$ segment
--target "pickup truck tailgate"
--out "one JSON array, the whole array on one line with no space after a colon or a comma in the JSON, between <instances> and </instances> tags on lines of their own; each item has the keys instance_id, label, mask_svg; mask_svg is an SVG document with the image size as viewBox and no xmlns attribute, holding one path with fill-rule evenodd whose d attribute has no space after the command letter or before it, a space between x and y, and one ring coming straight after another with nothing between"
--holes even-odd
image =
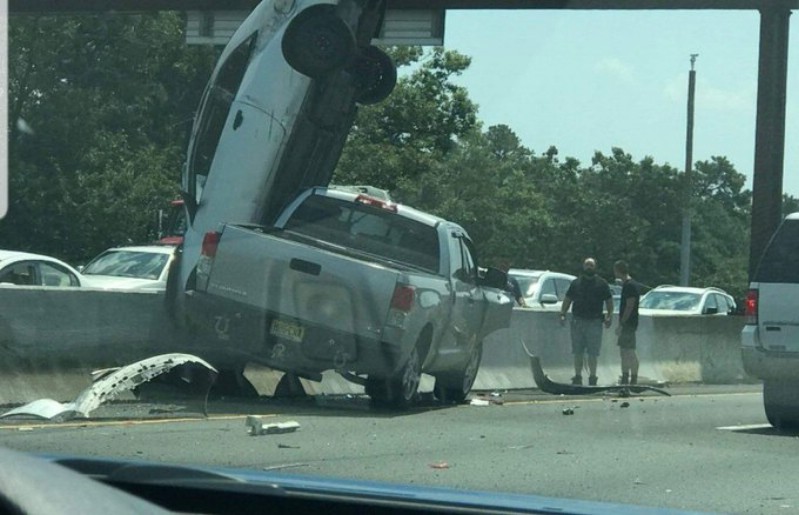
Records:
<instances>
[{"instance_id":1,"label":"pickup truck tailgate","mask_svg":"<svg viewBox=\"0 0 799 515\"><path fill-rule=\"evenodd\" d=\"M265 313L271 317L323 326L336 331L378 340L388 315L391 296L384 292L393 292L400 273L380 265L243 227L227 225L222 234L210 272L207 290L209 294L228 299ZM283 328L290 332L291 323Z\"/></svg>"}]
</instances>

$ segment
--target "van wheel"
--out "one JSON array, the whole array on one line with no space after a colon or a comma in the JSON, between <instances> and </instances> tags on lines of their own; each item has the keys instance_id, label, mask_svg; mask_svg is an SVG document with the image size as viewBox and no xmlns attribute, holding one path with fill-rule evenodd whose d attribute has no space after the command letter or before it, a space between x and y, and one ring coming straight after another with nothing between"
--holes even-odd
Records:
<instances>
[{"instance_id":1,"label":"van wheel","mask_svg":"<svg viewBox=\"0 0 799 515\"><path fill-rule=\"evenodd\" d=\"M763 397L766 416L770 424L779 430L794 430L799 429L799 383L772 381L765 381L763 387Z\"/></svg>"},{"instance_id":2,"label":"van wheel","mask_svg":"<svg viewBox=\"0 0 799 515\"><path fill-rule=\"evenodd\" d=\"M406 409L414 405L418 398L418 390L421 380L421 363L417 347L414 348L404 366L393 376L389 378L368 378L364 389L370 397L372 406L378 408Z\"/></svg>"},{"instance_id":3,"label":"van wheel","mask_svg":"<svg viewBox=\"0 0 799 515\"><path fill-rule=\"evenodd\" d=\"M335 70L343 67L353 56L355 49L354 35L344 21L336 15L333 5L318 5L304 10L291 20L282 38L281 46L284 57L290 66L299 72L313 79L318 79Z\"/></svg>"},{"instance_id":4,"label":"van wheel","mask_svg":"<svg viewBox=\"0 0 799 515\"><path fill-rule=\"evenodd\" d=\"M465 401L475 382L479 368L482 356L482 342L478 342L473 348L469 356L469 360L465 368L461 373L453 375L437 375L434 390L435 397L443 402L460 404Z\"/></svg>"},{"instance_id":5,"label":"van wheel","mask_svg":"<svg viewBox=\"0 0 799 515\"><path fill-rule=\"evenodd\" d=\"M381 49L371 45L362 49L350 70L353 74L356 82L356 91L355 98L356 102L365 105L378 103L388 97L395 87L397 80L397 70L391 58Z\"/></svg>"}]
</instances>

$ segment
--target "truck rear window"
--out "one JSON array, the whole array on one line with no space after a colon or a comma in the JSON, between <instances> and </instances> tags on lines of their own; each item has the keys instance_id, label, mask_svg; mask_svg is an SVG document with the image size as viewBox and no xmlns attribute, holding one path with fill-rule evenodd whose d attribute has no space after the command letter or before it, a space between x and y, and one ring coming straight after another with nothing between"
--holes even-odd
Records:
<instances>
[{"instance_id":1,"label":"truck rear window","mask_svg":"<svg viewBox=\"0 0 799 515\"><path fill-rule=\"evenodd\" d=\"M754 279L756 282L777 283L799 283L799 220L786 220L775 234L762 257Z\"/></svg>"},{"instance_id":2,"label":"truck rear window","mask_svg":"<svg viewBox=\"0 0 799 515\"><path fill-rule=\"evenodd\" d=\"M286 230L393 262L397 262L435 273L439 273L439 251L438 236L435 228L401 216L391 211L358 203L350 202L311 194L294 213L285 226Z\"/></svg>"}]
</instances>

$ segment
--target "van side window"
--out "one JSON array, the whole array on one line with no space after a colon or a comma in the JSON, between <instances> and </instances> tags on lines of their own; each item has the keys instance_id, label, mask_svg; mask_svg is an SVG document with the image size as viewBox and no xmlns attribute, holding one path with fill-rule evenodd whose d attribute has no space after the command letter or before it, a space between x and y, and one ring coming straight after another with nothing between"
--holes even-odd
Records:
<instances>
[{"instance_id":1,"label":"van side window","mask_svg":"<svg viewBox=\"0 0 799 515\"><path fill-rule=\"evenodd\" d=\"M799 220L785 220L774 236L763 256L754 278L755 282L776 283L799 283Z\"/></svg>"}]
</instances>

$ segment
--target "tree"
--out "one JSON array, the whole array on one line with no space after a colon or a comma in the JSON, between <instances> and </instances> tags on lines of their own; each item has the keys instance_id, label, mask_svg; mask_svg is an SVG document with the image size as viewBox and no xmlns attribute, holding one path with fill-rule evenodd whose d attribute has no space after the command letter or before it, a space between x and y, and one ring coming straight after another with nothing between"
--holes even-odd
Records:
<instances>
[{"instance_id":1,"label":"tree","mask_svg":"<svg viewBox=\"0 0 799 515\"><path fill-rule=\"evenodd\" d=\"M427 52L416 49L390 48L389 52L397 63L416 67L408 75L400 78L394 91L384 102L360 109L335 173L334 183L366 183L394 191L402 181L412 180L431 170L445 155L456 148L458 140L471 132L477 125L477 107L469 100L465 89L451 82L451 78L459 74L468 67L471 59L456 52L437 48Z\"/></svg>"},{"instance_id":2,"label":"tree","mask_svg":"<svg viewBox=\"0 0 799 515\"><path fill-rule=\"evenodd\" d=\"M183 21L175 12L146 15L73 16L13 16L9 22L9 146L10 202L8 217L0 226L0 234L6 246L52 254L74 261L84 260L111 245L133 241L146 241L157 210L176 194L187 134L199 97L216 58L212 48L187 48L183 38Z\"/></svg>"}]
</instances>

